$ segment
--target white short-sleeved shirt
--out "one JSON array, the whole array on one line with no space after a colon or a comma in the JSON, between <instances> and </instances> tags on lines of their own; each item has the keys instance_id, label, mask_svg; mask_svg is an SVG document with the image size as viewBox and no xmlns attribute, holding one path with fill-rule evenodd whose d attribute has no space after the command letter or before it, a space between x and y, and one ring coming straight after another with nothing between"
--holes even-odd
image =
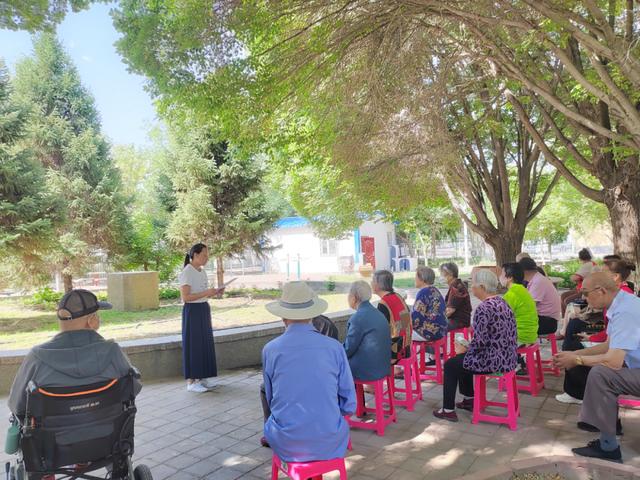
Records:
<instances>
[{"instance_id":1,"label":"white short-sleeved shirt","mask_svg":"<svg viewBox=\"0 0 640 480\"><path fill-rule=\"evenodd\" d=\"M191 288L191 293L196 294L204 291L208 289L208 279L205 269L199 270L189 264L182 271L179 275L178 280L180 286L189 285ZM187 303L203 303L208 301L207 296Z\"/></svg>"}]
</instances>

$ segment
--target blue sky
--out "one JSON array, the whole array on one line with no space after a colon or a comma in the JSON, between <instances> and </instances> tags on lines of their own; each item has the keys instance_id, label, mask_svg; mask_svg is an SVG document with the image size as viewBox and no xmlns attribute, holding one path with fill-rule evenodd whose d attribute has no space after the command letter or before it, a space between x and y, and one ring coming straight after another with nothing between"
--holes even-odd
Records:
<instances>
[{"instance_id":1,"label":"blue sky","mask_svg":"<svg viewBox=\"0 0 640 480\"><path fill-rule=\"evenodd\" d=\"M150 129L157 121L155 110L150 95L143 89L144 81L143 77L129 73L113 45L119 35L113 26L109 15L110 5L95 4L88 10L77 13L69 13L57 30L58 36L77 67L83 83L93 93L102 121L103 133L115 144L131 144L142 146L149 144L148 133ZM17 32L0 29L0 55L5 61L13 74L16 62L32 53L31 35L26 32Z\"/></svg>"}]
</instances>

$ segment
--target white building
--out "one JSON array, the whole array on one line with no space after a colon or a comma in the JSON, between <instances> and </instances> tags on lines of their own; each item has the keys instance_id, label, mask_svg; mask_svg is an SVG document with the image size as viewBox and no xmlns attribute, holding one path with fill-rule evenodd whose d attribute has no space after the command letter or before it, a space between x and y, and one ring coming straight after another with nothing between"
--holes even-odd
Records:
<instances>
[{"instance_id":1,"label":"white building","mask_svg":"<svg viewBox=\"0 0 640 480\"><path fill-rule=\"evenodd\" d=\"M268 256L267 269L268 273L287 273L292 276L314 273L331 273L350 272L355 270L364 263L370 263L377 269L387 269L391 267L390 253L391 247L396 241L394 224L382 221L376 222L366 221L352 233L341 239L321 239L313 229L309 221L302 217L286 217L276 223L276 229L267 234L275 250Z\"/></svg>"}]
</instances>

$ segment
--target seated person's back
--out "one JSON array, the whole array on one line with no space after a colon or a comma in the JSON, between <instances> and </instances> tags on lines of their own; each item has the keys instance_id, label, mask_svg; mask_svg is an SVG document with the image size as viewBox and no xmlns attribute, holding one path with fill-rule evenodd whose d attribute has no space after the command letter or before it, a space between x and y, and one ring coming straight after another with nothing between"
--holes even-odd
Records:
<instances>
[{"instance_id":1,"label":"seated person's back","mask_svg":"<svg viewBox=\"0 0 640 480\"><path fill-rule=\"evenodd\" d=\"M59 303L57 312L61 332L49 341L33 348L25 358L14 380L8 404L10 409L14 414L23 415L25 411L26 393L25 389L31 380L38 386L59 387L69 387L82 386L123 377L129 372L131 364L116 342L106 340L96 332L100 324L97 310L111 308L110 304L98 301L94 294L88 291L78 289L67 293ZM141 388L140 381L136 380L135 390L137 395Z\"/></svg>"},{"instance_id":2,"label":"seated person's back","mask_svg":"<svg viewBox=\"0 0 640 480\"><path fill-rule=\"evenodd\" d=\"M263 369L266 398L272 414L264 425L265 436L275 453L284 461L297 462L325 460L344 456L349 438L349 428L343 416L355 412L355 394L353 380L344 350L340 343L319 333L310 323L312 318L322 313L327 307L326 302L316 296L304 282L291 282L284 286L281 300L267 305L267 310L283 319L287 327L284 334L265 345L262 353Z\"/></svg>"},{"instance_id":3,"label":"seated person's back","mask_svg":"<svg viewBox=\"0 0 640 480\"><path fill-rule=\"evenodd\" d=\"M358 380L368 381L377 380L390 374L391 350L391 344L390 327L384 315L370 303L372 292L371 287L365 281L356 281L351 286L348 296L349 307L356 311L349 320L347 328L347 336L344 345L353 377Z\"/></svg>"}]
</instances>

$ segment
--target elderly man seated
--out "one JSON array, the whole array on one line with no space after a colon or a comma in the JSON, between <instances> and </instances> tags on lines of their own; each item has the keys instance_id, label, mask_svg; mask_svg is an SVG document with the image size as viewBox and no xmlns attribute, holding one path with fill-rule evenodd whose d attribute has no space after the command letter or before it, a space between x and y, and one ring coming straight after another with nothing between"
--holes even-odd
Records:
<instances>
[{"instance_id":1,"label":"elderly man seated","mask_svg":"<svg viewBox=\"0 0 640 480\"><path fill-rule=\"evenodd\" d=\"M347 328L347 335L344 345L353 377L358 380L371 381L383 378L390 374L391 350L390 328L385 316L370 303L372 288L365 281L356 281L351 285L348 297L349 306L356 311L349 320Z\"/></svg>"},{"instance_id":2,"label":"elderly man seated","mask_svg":"<svg viewBox=\"0 0 640 480\"><path fill-rule=\"evenodd\" d=\"M305 282L291 282L284 285L281 300L265 305L269 312L283 319L287 329L281 336L269 342L262 351L263 373L266 398L271 414L264 426L264 437L281 460L289 462L305 462L342 458L346 451L349 438L349 428L344 416L352 414L356 408L354 383L344 349L340 343L318 332L311 323L311 319L323 313L327 307L327 302L317 297Z\"/></svg>"},{"instance_id":3,"label":"elderly man seated","mask_svg":"<svg viewBox=\"0 0 640 480\"><path fill-rule=\"evenodd\" d=\"M579 455L621 462L621 451L616 438L616 424L618 408L618 396L623 395L640 396L640 324L637 319L640 308L640 299L629 293L621 291L609 274L604 272L596 272L587 277L583 283L581 293L592 307L598 309L607 309L608 324L607 329L608 338L606 342L586 349L562 352L556 355L555 362L558 366L567 369L579 367L592 367L588 374L586 387L578 427L584 431L600 431L600 438L590 442L585 447L574 448L573 452Z\"/></svg>"},{"instance_id":4,"label":"elderly man seated","mask_svg":"<svg viewBox=\"0 0 640 480\"><path fill-rule=\"evenodd\" d=\"M40 386L55 387L71 387L82 386L123 377L130 371L131 365L117 343L105 340L97 331L100 325L98 310L111 308L110 304L98 301L92 292L76 288L63 296L58 305L57 315L59 320L60 332L49 341L34 347L24 359L14 380L8 403L10 409L17 417L25 414L26 391L27 384L31 381ZM135 379L135 394L141 390L141 383Z\"/></svg>"}]
</instances>

